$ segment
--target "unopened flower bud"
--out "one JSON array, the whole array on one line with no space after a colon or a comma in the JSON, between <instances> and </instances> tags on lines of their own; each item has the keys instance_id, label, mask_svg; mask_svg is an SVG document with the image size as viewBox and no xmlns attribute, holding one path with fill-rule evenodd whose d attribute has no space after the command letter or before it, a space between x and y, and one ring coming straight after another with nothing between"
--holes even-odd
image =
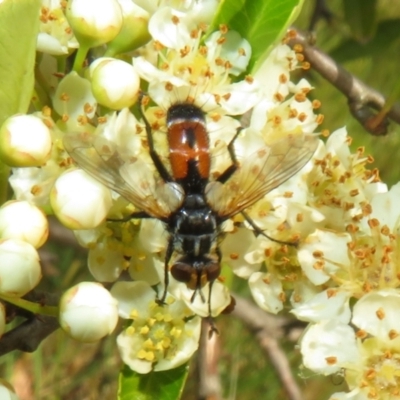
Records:
<instances>
[{"instance_id":1,"label":"unopened flower bud","mask_svg":"<svg viewBox=\"0 0 400 400\"><path fill-rule=\"evenodd\" d=\"M30 244L21 240L15 239L0 240L0 293L9 296L21 297L34 288L39 283L41 276L41 271L38 254L35 248Z\"/></svg>"},{"instance_id":2,"label":"unopened flower bud","mask_svg":"<svg viewBox=\"0 0 400 400\"><path fill-rule=\"evenodd\" d=\"M9 201L0 208L0 237L3 239L19 239L29 243L36 248L38 248L44 244L48 236L48 222L43 212L36 206L26 201Z\"/></svg>"},{"instance_id":3,"label":"unopened flower bud","mask_svg":"<svg viewBox=\"0 0 400 400\"><path fill-rule=\"evenodd\" d=\"M0 379L0 399L3 400L19 400L19 398L16 394L13 387L6 381L2 379Z\"/></svg>"},{"instance_id":4,"label":"unopened flower bud","mask_svg":"<svg viewBox=\"0 0 400 400\"><path fill-rule=\"evenodd\" d=\"M64 173L57 179L50 195L51 205L56 215L65 226L71 229L90 229L98 226L104 221L112 204L111 194L108 188L97 181L81 169L76 169Z\"/></svg>"},{"instance_id":5,"label":"unopened flower bud","mask_svg":"<svg viewBox=\"0 0 400 400\"><path fill-rule=\"evenodd\" d=\"M13 167L25 167L40 166L46 163L51 154L52 141L49 129L40 118L32 115L14 115L5 121L0 130L0 159L6 164Z\"/></svg>"},{"instance_id":6,"label":"unopened flower bud","mask_svg":"<svg viewBox=\"0 0 400 400\"><path fill-rule=\"evenodd\" d=\"M82 282L65 292L60 301L60 323L62 328L68 335L77 340L84 342L91 342L96 341L112 333L118 321L118 311L117 302L103 286L97 283L89 282Z\"/></svg>"},{"instance_id":7,"label":"unopened flower bud","mask_svg":"<svg viewBox=\"0 0 400 400\"><path fill-rule=\"evenodd\" d=\"M70 25L79 43L89 48L98 46L106 43L112 40L119 32L122 26L122 10L117 0L69 0L66 15Z\"/></svg>"},{"instance_id":8,"label":"unopened flower bud","mask_svg":"<svg viewBox=\"0 0 400 400\"><path fill-rule=\"evenodd\" d=\"M119 110L123 108L132 106L137 101L140 87L140 78L132 65L120 60L108 58L101 58L92 64L90 70L92 85L92 91L97 101L101 104L107 107L115 110Z\"/></svg>"},{"instance_id":9,"label":"unopened flower bud","mask_svg":"<svg viewBox=\"0 0 400 400\"><path fill-rule=\"evenodd\" d=\"M107 46L107 55L114 55L133 50L147 43L151 38L148 28L149 17L149 13L137 5L131 0L118 0L122 10L123 16L123 22L121 30L118 34Z\"/></svg>"}]
</instances>

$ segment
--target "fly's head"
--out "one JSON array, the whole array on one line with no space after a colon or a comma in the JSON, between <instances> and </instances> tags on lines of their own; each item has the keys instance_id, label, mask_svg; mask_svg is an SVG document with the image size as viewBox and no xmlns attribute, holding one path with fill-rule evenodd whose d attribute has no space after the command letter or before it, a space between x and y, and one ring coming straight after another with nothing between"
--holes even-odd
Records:
<instances>
[{"instance_id":1,"label":"fly's head","mask_svg":"<svg viewBox=\"0 0 400 400\"><path fill-rule=\"evenodd\" d=\"M220 263L216 260L206 255L204 256L195 256L186 255L181 257L175 261L171 268L171 274L177 281L185 283L187 287L195 291L192 300L193 302L196 292L200 290L206 283L215 281L220 275L221 269Z\"/></svg>"}]
</instances>

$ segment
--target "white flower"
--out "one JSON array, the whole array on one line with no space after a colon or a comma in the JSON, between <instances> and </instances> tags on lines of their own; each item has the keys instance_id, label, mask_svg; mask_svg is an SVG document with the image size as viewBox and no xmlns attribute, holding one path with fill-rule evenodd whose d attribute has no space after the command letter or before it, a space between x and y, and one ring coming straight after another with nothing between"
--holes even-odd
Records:
<instances>
[{"instance_id":1,"label":"white flower","mask_svg":"<svg viewBox=\"0 0 400 400\"><path fill-rule=\"evenodd\" d=\"M243 66L249 61L245 51L242 47L244 39L234 33L231 37L229 30L226 35L230 38L229 43L229 50L225 49L227 45L225 35L219 32L211 36L206 43L206 49L200 46L200 35L186 46L179 48L180 57L174 48L167 49L166 54L162 56L164 60L163 69L159 69L142 57L133 58L133 64L139 75L149 83L148 94L161 107L168 108L171 104L191 99L206 112L212 110L215 115L236 115L243 114L254 106L259 99L258 86L250 79L232 83L230 75L245 67ZM222 58L223 52L230 57L232 61ZM231 55L236 52L235 58Z\"/></svg>"},{"instance_id":2,"label":"white flower","mask_svg":"<svg viewBox=\"0 0 400 400\"><path fill-rule=\"evenodd\" d=\"M306 331L301 341L301 349L305 366L316 372L326 374L334 373L341 370L350 390L346 396L342 393L337 393L331 396L330 400L347 398L352 399L366 399L377 398L385 400L391 400L399 398L398 383L398 366L400 358L400 344L398 310L400 302L400 295L398 290L384 290L365 294L354 307L352 322L358 329L356 333L350 326L342 324L336 320L324 321L309 327Z\"/></svg>"},{"instance_id":3,"label":"white flower","mask_svg":"<svg viewBox=\"0 0 400 400\"><path fill-rule=\"evenodd\" d=\"M10 184L15 194L16 199L20 200L24 200L37 206L47 206L49 203L49 195L55 181L60 174L62 170L58 163L50 159L46 164L47 165L41 167L19 168L12 168L12 174L9 179Z\"/></svg>"},{"instance_id":4,"label":"white flower","mask_svg":"<svg viewBox=\"0 0 400 400\"><path fill-rule=\"evenodd\" d=\"M398 205L400 197L400 182L391 187L389 191L385 193L378 193L373 196L371 200L371 205L372 211L370 217L377 219L382 227L386 226L390 231L394 234L400 225L400 210Z\"/></svg>"},{"instance_id":5,"label":"white flower","mask_svg":"<svg viewBox=\"0 0 400 400\"><path fill-rule=\"evenodd\" d=\"M117 302L103 286L97 283L89 282L82 282L77 285L67 290L63 295L60 301L60 324L63 329L68 335L77 340L84 342L91 342L99 340L105 336L111 334L115 328L118 321L118 311Z\"/></svg>"},{"instance_id":6,"label":"white flower","mask_svg":"<svg viewBox=\"0 0 400 400\"><path fill-rule=\"evenodd\" d=\"M318 322L324 320L336 320L342 323L347 323L350 321L351 313L349 305L349 295L346 293L337 289L328 289L317 294L307 301L297 304L295 308L291 312L300 320L312 322Z\"/></svg>"},{"instance_id":7,"label":"white flower","mask_svg":"<svg viewBox=\"0 0 400 400\"><path fill-rule=\"evenodd\" d=\"M313 284L318 285L325 283L330 279L332 274L336 273L340 269L346 270L350 264L347 244L352 240L349 234L339 234L327 231L317 230L313 234L309 235L305 241L300 247L298 253L298 259L304 272Z\"/></svg>"},{"instance_id":8,"label":"white flower","mask_svg":"<svg viewBox=\"0 0 400 400\"><path fill-rule=\"evenodd\" d=\"M210 287L210 283L205 284L200 290L195 292L184 283L178 282L172 278L170 281L168 288L168 292L185 303L188 308L195 314L205 318L208 317L216 317L228 307L231 301L231 297L228 288L217 280L213 282Z\"/></svg>"},{"instance_id":9,"label":"white flower","mask_svg":"<svg viewBox=\"0 0 400 400\"><path fill-rule=\"evenodd\" d=\"M6 120L3 124L0 130L0 157L6 165L24 167L40 166L46 163L51 154L52 142L50 131L44 122L38 117L31 115L14 115Z\"/></svg>"},{"instance_id":10,"label":"white flower","mask_svg":"<svg viewBox=\"0 0 400 400\"><path fill-rule=\"evenodd\" d=\"M48 235L48 223L44 214L40 209L26 201L9 201L0 208L0 237L4 239L19 239L28 242L36 248L42 246L47 239Z\"/></svg>"},{"instance_id":11,"label":"white flower","mask_svg":"<svg viewBox=\"0 0 400 400\"><path fill-rule=\"evenodd\" d=\"M155 293L146 282L137 281L135 282L117 282L112 289L112 293L119 303L119 312L121 317L131 319L133 323L118 336L117 342L123 361L133 370L142 374L148 373L152 370L159 371L171 369L179 366L189 360L198 347L201 319L193 315L183 302L168 296L166 300L167 305L159 306L155 301Z\"/></svg>"},{"instance_id":12,"label":"white flower","mask_svg":"<svg viewBox=\"0 0 400 400\"><path fill-rule=\"evenodd\" d=\"M242 228L238 228L233 232L228 234L225 238L221 246L221 250L223 255L223 262L226 262L232 269L235 274L242 278L248 278L253 272L257 271L261 268L261 264L264 258L262 249L260 249L260 243L256 239L253 232L248 229ZM260 238L265 242L264 238ZM259 248L259 254L257 252Z\"/></svg>"},{"instance_id":13,"label":"white flower","mask_svg":"<svg viewBox=\"0 0 400 400\"><path fill-rule=\"evenodd\" d=\"M69 50L77 48L78 44L76 40L65 16L61 4L63 0L42 0L41 2L42 6L40 12L40 19L39 31L37 41L37 51L54 55L64 55L68 54Z\"/></svg>"},{"instance_id":14,"label":"white flower","mask_svg":"<svg viewBox=\"0 0 400 400\"><path fill-rule=\"evenodd\" d=\"M258 306L262 309L266 311L271 313L276 314L283 309L283 303L285 299L285 294L284 294L281 281L271 274L267 273L256 272L251 275L249 279L249 286L253 297Z\"/></svg>"},{"instance_id":15,"label":"white flower","mask_svg":"<svg viewBox=\"0 0 400 400\"><path fill-rule=\"evenodd\" d=\"M351 327L336 320L332 319L322 321L316 324L311 324L304 333L300 343L300 347L303 358L303 362L306 367L320 374L328 375L339 371L340 369L352 364L355 360L359 360L358 350L355 333Z\"/></svg>"},{"instance_id":16,"label":"white flower","mask_svg":"<svg viewBox=\"0 0 400 400\"><path fill-rule=\"evenodd\" d=\"M211 21L216 9L218 5L218 1L214 0L189 1L179 2L160 1L156 2L150 1L136 0L135 3L147 10L152 14L149 24L149 30L153 39L161 43L165 46L178 50L193 41L193 33L198 26L207 24Z\"/></svg>"},{"instance_id":17,"label":"white flower","mask_svg":"<svg viewBox=\"0 0 400 400\"><path fill-rule=\"evenodd\" d=\"M164 279L164 259L157 255L157 252L153 252L146 249L143 245L143 241L138 237L131 242L131 247L135 250L131 257L129 267L129 275L134 280L142 280L153 286L157 284ZM167 239L165 237L161 236L161 238ZM150 237L148 242L151 242ZM166 243L164 242L164 248Z\"/></svg>"},{"instance_id":18,"label":"white flower","mask_svg":"<svg viewBox=\"0 0 400 400\"><path fill-rule=\"evenodd\" d=\"M87 79L80 77L74 70L63 78L58 85L53 100L53 105L56 112L62 116L63 121L66 125L67 130L72 131L82 131L83 129L86 131L91 128L88 123L88 119L93 118L95 114L97 105L95 97L93 95L90 82Z\"/></svg>"},{"instance_id":19,"label":"white flower","mask_svg":"<svg viewBox=\"0 0 400 400\"><path fill-rule=\"evenodd\" d=\"M400 333L400 320L398 317L398 310L400 306L400 292L395 289L387 289L368 293L359 299L355 305L353 311L353 316L352 321L356 326L369 334L385 340L390 340L396 338Z\"/></svg>"},{"instance_id":20,"label":"white flower","mask_svg":"<svg viewBox=\"0 0 400 400\"><path fill-rule=\"evenodd\" d=\"M119 151L120 155L128 159L132 157L142 157L141 153L146 153L147 150L142 146L142 136L140 133L142 126L133 114L126 107L119 112L114 112L108 115L105 123L99 124L96 130L96 134L102 136L110 142L116 145Z\"/></svg>"},{"instance_id":21,"label":"white flower","mask_svg":"<svg viewBox=\"0 0 400 400\"><path fill-rule=\"evenodd\" d=\"M0 241L0 292L6 296L21 297L34 288L39 282L41 278L41 268L39 262L39 257L35 248L29 243L16 239L5 239Z\"/></svg>"},{"instance_id":22,"label":"white flower","mask_svg":"<svg viewBox=\"0 0 400 400\"><path fill-rule=\"evenodd\" d=\"M124 269L126 269L129 262L124 257L123 253L117 249L114 249L112 245L115 240L106 237L102 242L90 246L88 257L88 267L90 272L97 281L104 282L112 282L116 280Z\"/></svg>"}]
</instances>

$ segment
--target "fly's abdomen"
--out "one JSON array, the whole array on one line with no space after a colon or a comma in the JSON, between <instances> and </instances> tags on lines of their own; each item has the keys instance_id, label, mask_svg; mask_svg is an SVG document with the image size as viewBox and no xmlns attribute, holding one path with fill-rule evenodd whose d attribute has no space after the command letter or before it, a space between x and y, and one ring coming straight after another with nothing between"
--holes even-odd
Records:
<instances>
[{"instance_id":1,"label":"fly's abdomen","mask_svg":"<svg viewBox=\"0 0 400 400\"><path fill-rule=\"evenodd\" d=\"M191 104L177 104L168 110L167 120L168 128L169 155L173 175L176 180L184 183L195 178L208 181L210 168L209 141L208 133L206 127L204 113L197 107Z\"/></svg>"}]
</instances>

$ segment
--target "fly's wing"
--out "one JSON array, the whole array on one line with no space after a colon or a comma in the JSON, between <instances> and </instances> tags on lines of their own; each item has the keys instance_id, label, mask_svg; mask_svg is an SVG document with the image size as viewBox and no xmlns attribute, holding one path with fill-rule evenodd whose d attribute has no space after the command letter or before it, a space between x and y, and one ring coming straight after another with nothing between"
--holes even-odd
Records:
<instances>
[{"instance_id":1,"label":"fly's wing","mask_svg":"<svg viewBox=\"0 0 400 400\"><path fill-rule=\"evenodd\" d=\"M102 137L86 133L66 135L63 140L64 147L76 164L101 183L119 194L139 209L155 218L162 219L166 218L179 207L183 200L183 190L177 183L166 183L156 176L154 172L147 163L141 160L121 154L116 145Z\"/></svg>"},{"instance_id":2,"label":"fly's wing","mask_svg":"<svg viewBox=\"0 0 400 400\"><path fill-rule=\"evenodd\" d=\"M288 137L273 144L269 147L264 147L241 161L240 166L229 179L225 184L216 181L209 183L206 188L206 195L207 201L210 206L218 215L222 219L227 219L242 211L262 198L269 192L283 183L305 166L316 150L319 142L317 136L307 135L289 135Z\"/></svg>"}]
</instances>

